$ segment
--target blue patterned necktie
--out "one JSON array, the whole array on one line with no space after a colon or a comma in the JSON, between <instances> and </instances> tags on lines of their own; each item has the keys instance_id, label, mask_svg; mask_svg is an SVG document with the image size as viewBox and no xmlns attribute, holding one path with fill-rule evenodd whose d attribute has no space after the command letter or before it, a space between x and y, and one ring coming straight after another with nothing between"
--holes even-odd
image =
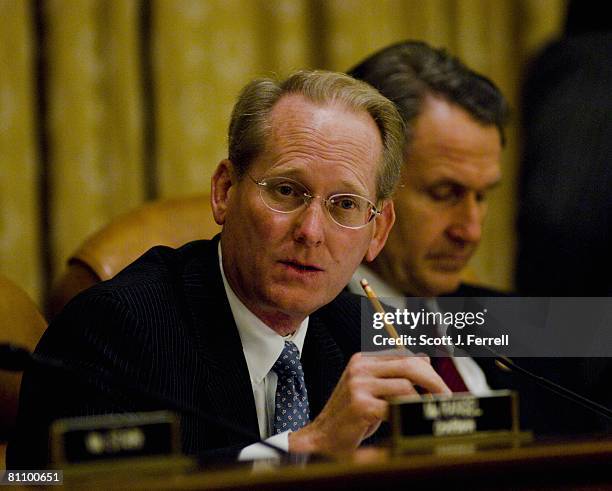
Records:
<instances>
[{"instance_id":1,"label":"blue patterned necktie","mask_svg":"<svg viewBox=\"0 0 612 491\"><path fill-rule=\"evenodd\" d=\"M271 369L277 374L278 378L275 401L275 413L273 429L273 434L278 434L288 430L297 431L309 422L309 406L303 371L300 360L300 352L295 344L287 341L281 354Z\"/></svg>"}]
</instances>

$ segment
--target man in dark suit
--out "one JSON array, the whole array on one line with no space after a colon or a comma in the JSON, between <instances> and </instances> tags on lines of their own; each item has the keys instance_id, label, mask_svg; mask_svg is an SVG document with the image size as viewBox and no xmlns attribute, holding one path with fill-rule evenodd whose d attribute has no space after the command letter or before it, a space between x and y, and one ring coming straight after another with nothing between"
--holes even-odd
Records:
<instances>
[{"instance_id":1,"label":"man in dark suit","mask_svg":"<svg viewBox=\"0 0 612 491\"><path fill-rule=\"evenodd\" d=\"M522 106L524 139L519 192L518 228L517 287L521 294L532 296L612 296L612 119L610 115L612 105L612 20L587 2L569 1L564 36L552 42L530 62L523 88Z\"/></svg>"},{"instance_id":2,"label":"man in dark suit","mask_svg":"<svg viewBox=\"0 0 612 491\"><path fill-rule=\"evenodd\" d=\"M422 42L406 41L385 48L372 55L348 72L372 85L396 105L406 125L407 137L401 183L394 197L396 221L383 250L373 262L359 267L348 288L360 293L359 279L366 277L378 294L398 309L405 307L404 296L426 297L425 306L431 310L445 309L443 296L464 297L488 297L501 295L495 291L462 283L462 277L469 260L478 247L487 210L487 194L501 179L500 160L508 111L504 97L494 83L464 65L461 61L442 50L433 48ZM605 422L584 409L570 403L526 380L498 369L492 358L452 357L452 361L470 392L481 393L490 389L513 388L521 394L523 425L540 433L581 432L601 429ZM589 360L531 359L515 360L538 374L609 403L609 392L602 390L601 366Z\"/></svg>"},{"instance_id":3,"label":"man in dark suit","mask_svg":"<svg viewBox=\"0 0 612 491\"><path fill-rule=\"evenodd\" d=\"M491 81L473 71L443 50L433 48L422 42L406 41L385 48L375 53L349 71L351 75L372 85L396 105L406 127L406 144L402 169L401 184L394 197L396 221L383 250L372 263L360 265L348 288L355 293L360 291L359 280L366 277L379 296L386 299L399 298L397 308L405 296L426 297L429 310L440 310L435 298L444 295L469 296L487 296L497 293L487 289L466 285L461 282L465 268L480 242L483 222L487 211L487 194L501 179L500 160L508 109L503 95ZM472 359L456 357L453 362L458 372L454 377L462 379L467 389L475 393L486 392L489 387L484 373Z\"/></svg>"},{"instance_id":4,"label":"man in dark suit","mask_svg":"<svg viewBox=\"0 0 612 491\"><path fill-rule=\"evenodd\" d=\"M388 47L372 55L348 72L356 78L366 81L395 103L406 126L407 138L401 184L394 198L397 219L383 251L369 267L384 281L401 293L413 296L432 297L454 293L460 288L462 275L481 238L482 226L487 210L487 194L501 179L500 159L508 110L505 99L493 82L471 70L459 60L442 50L433 48L422 42L406 41Z\"/></svg>"},{"instance_id":5,"label":"man in dark suit","mask_svg":"<svg viewBox=\"0 0 612 491\"><path fill-rule=\"evenodd\" d=\"M523 132L524 138L519 193L518 227L517 288L523 296L587 296L602 297L612 295L612 194L612 119L609 114L612 107L612 21L589 3L569 0L564 35L546 46L529 64L522 92ZM590 396L608 407L612 406L612 393L609 382L612 377L612 364L609 358L593 358L579 361L579 377L573 377L573 389ZM593 422L598 420L588 415L583 420Z\"/></svg>"},{"instance_id":6,"label":"man in dark suit","mask_svg":"<svg viewBox=\"0 0 612 491\"><path fill-rule=\"evenodd\" d=\"M351 450L376 431L387 412L386 396L416 394L415 384L432 393L449 393L449 389L424 358L397 356L376 359L360 355L359 309L355 298L340 293L362 260L373 260L383 246L394 220L392 193L399 175L403 137L402 123L393 105L370 87L347 76L328 72L299 72L281 83L266 79L254 81L244 89L234 109L229 130L229 156L219 164L212 178L211 199L215 220L224 227L218 239L187 244L178 250L156 247L112 279L78 295L52 323L37 348L37 354L63 361L64 369L28 370L24 375L17 434L9 448L8 463L11 467L40 468L47 460L47 428L58 417L154 409L166 406L155 398L125 389L125 380L151 394L205 412L217 420L226 420L251 434L249 438L186 412L181 418L183 451L248 457L259 449L251 445L262 437L292 452L336 453Z\"/></svg>"}]
</instances>

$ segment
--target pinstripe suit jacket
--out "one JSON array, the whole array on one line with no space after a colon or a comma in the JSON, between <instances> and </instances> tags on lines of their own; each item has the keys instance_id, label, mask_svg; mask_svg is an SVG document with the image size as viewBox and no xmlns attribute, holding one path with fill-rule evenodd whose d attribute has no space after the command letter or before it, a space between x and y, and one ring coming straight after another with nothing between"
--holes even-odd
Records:
<instances>
[{"instance_id":1,"label":"pinstripe suit jacket","mask_svg":"<svg viewBox=\"0 0 612 491\"><path fill-rule=\"evenodd\" d=\"M195 241L175 250L167 247L155 247L109 281L98 284L75 298L49 327L35 351L39 354L59 358L72 367L71 371L27 369L23 380L17 433L9 445L7 461L12 468L42 468L47 458L47 429L51 421L60 417L156 409L165 406L143 395L125 388L124 381L207 413L214 417L221 417L257 435L258 425L251 384L240 340L223 286L218 263L217 238L210 241ZM360 348L359 297L343 293L332 302L311 316L302 356L312 418L316 417L331 394L350 356ZM236 455L241 448L256 441L233 433L216 424L207 423L200 418L184 414L181 419L183 450L190 454L213 452L228 457ZM108 375L118 382L108 382Z\"/></svg>"}]
</instances>

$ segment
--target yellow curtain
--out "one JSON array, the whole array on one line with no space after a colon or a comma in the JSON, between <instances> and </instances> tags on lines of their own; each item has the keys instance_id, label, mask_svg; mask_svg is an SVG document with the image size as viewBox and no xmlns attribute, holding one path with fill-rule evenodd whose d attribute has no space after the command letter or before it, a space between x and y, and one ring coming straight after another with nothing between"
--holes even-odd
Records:
<instances>
[{"instance_id":1,"label":"yellow curtain","mask_svg":"<svg viewBox=\"0 0 612 491\"><path fill-rule=\"evenodd\" d=\"M449 50L498 83L516 109L519 86L526 59L558 33L564 17L565 0L41 0L0 0L0 172L0 270L41 302L51 280L61 272L66 259L85 237L120 213L150 198L176 196L209 190L209 176L226 151L226 130L231 107L240 88L254 76L284 75L297 68L310 67L345 70L376 49L405 38L421 39ZM509 143L505 151L504 184L494 195L483 243L473 263L478 278L492 286L511 287L514 261L514 217L519 137L516 118L509 129Z\"/></svg>"},{"instance_id":2,"label":"yellow curtain","mask_svg":"<svg viewBox=\"0 0 612 491\"><path fill-rule=\"evenodd\" d=\"M251 78L282 73L308 65L308 17L307 2L299 0L259 1L227 0L156 0L152 13L155 36L153 53L155 88L155 109L157 142L156 149L159 180L158 187L159 194L164 197L208 190L212 172L219 161L226 156L226 132L231 109L239 91Z\"/></svg>"},{"instance_id":3,"label":"yellow curtain","mask_svg":"<svg viewBox=\"0 0 612 491\"><path fill-rule=\"evenodd\" d=\"M0 17L2 25L0 32L0 272L9 277L37 298L42 287L41 228L39 192L40 176L35 116L36 106L34 83L34 69L33 23L31 5L20 0L0 0Z\"/></svg>"},{"instance_id":4,"label":"yellow curtain","mask_svg":"<svg viewBox=\"0 0 612 491\"><path fill-rule=\"evenodd\" d=\"M44 57L43 86L46 108L44 129L47 141L49 235L47 244L50 248L53 271L59 271L68 254L74 250L87 235L104 224L114 215L143 201L142 121L139 73L140 67L138 2L132 0L112 1L86 0L50 0L44 2L40 15L44 24L40 48Z\"/></svg>"}]
</instances>

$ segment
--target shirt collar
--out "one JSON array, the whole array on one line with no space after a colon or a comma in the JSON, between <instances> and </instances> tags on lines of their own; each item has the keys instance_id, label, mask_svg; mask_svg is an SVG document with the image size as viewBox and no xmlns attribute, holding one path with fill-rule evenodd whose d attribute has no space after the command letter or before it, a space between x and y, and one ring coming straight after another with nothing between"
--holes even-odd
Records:
<instances>
[{"instance_id":1,"label":"shirt collar","mask_svg":"<svg viewBox=\"0 0 612 491\"><path fill-rule=\"evenodd\" d=\"M239 334L252 383L260 383L267 375L283 350L285 341L291 341L296 345L301 355L310 317L305 319L294 333L289 336L283 337L274 331L249 310L234 292L228 282L223 269L221 246L219 241L218 248L219 265L226 294Z\"/></svg>"}]
</instances>

